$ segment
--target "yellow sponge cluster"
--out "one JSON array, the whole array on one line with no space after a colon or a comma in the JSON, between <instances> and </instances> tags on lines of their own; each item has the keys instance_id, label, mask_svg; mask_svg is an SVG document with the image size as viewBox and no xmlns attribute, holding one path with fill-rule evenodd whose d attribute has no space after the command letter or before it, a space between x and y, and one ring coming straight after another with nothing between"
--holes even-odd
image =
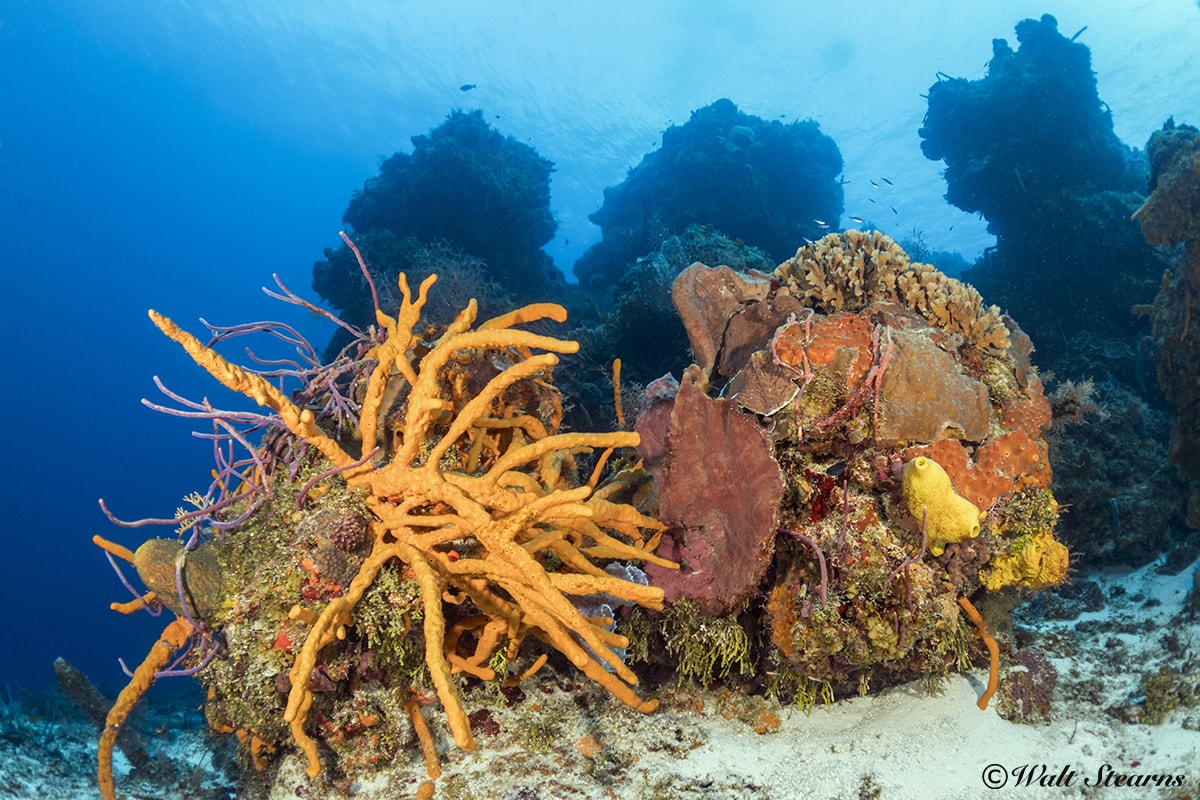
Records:
<instances>
[{"instance_id":1,"label":"yellow sponge cluster","mask_svg":"<svg viewBox=\"0 0 1200 800\"><path fill-rule=\"evenodd\" d=\"M1006 553L993 557L988 568L980 576L986 588L995 591L1005 586L1018 584L1035 588L1043 588L1059 584L1066 578L1070 556L1065 545L1055 540L1050 531L1046 530L1029 537L1022 545L1014 548L1015 552Z\"/></svg>"}]
</instances>

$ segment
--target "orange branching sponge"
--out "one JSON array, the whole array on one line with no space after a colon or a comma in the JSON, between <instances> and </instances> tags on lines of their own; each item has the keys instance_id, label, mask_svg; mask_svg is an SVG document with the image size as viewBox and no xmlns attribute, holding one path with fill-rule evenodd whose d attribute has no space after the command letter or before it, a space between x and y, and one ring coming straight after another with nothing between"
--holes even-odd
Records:
<instances>
[{"instance_id":1,"label":"orange branching sponge","mask_svg":"<svg viewBox=\"0 0 1200 800\"><path fill-rule=\"evenodd\" d=\"M428 776L431 781L435 780L442 774L434 740L420 709L415 692L410 689L409 695L405 701L404 706L412 721L426 766Z\"/></svg>"},{"instance_id":2,"label":"orange branching sponge","mask_svg":"<svg viewBox=\"0 0 1200 800\"><path fill-rule=\"evenodd\" d=\"M612 371L612 376L614 399L614 405L619 429L624 429L626 425L622 400L621 385L621 376L622 360L618 358L613 360Z\"/></svg>"},{"instance_id":3,"label":"orange branching sponge","mask_svg":"<svg viewBox=\"0 0 1200 800\"><path fill-rule=\"evenodd\" d=\"M989 652L990 658L989 676L987 688L978 700L978 707L982 710L986 710L988 704L998 687L999 669L999 650L996 640L990 635L986 624L981 615L971 602L965 597L960 597L957 602L975 626L977 631L977 637L983 640Z\"/></svg>"},{"instance_id":4,"label":"orange branching sponge","mask_svg":"<svg viewBox=\"0 0 1200 800\"><path fill-rule=\"evenodd\" d=\"M141 664L135 670L108 713L105 728L98 742L98 786L103 800L115 800L115 785L112 774L113 750L123 724L136 704L156 680L156 675L170 663L175 652L186 646L196 631L192 624L183 618L177 618L168 624ZM155 592L149 592L131 601L109 604L112 610L125 614L131 614L156 603ZM97 535L93 537L93 542L113 556L130 563L135 561L135 554L127 548Z\"/></svg>"},{"instance_id":5,"label":"orange branching sponge","mask_svg":"<svg viewBox=\"0 0 1200 800\"><path fill-rule=\"evenodd\" d=\"M657 707L657 701L641 699L632 688L638 680L614 650L628 646L625 638L582 616L567 595L607 594L653 609L662 609L663 590L612 576L595 563L599 559L639 560L672 569L678 565L652 554L662 525L611 497L623 484L614 481L597 488L597 477L572 489L564 476L574 453L637 446L636 432L558 434L556 418L550 426L514 409L508 392L530 381L541 386L561 353L577 352L577 343L516 329L512 326L547 318L563 321L566 310L551 304L531 305L473 327L478 308L472 300L432 346L413 334L435 275L423 282L414 299L403 274L399 278L403 302L395 317L376 312L383 337L363 358L376 364L365 385L358 421L359 440L351 453L315 424L312 413L297 407L268 381L230 363L163 316L151 310L153 322L223 384L274 410L288 430L316 448L353 488L364 490L372 513L373 549L345 590L319 611L295 607L289 616L312 624L290 670L291 689L284 714L295 740L308 757L308 775L315 777L321 770L316 743L304 729L313 698L309 685L322 647L344 637L356 605L386 563L395 558L409 567L419 586L422 603L426 663L458 747L474 749L469 723L451 678L456 666L480 666L484 652L466 659L447 654L443 594L466 596L487 620L489 648L506 641L510 657L527 634L543 640L622 701L646 713ZM496 368L485 381L464 374L460 368L474 353ZM547 573L537 555L552 554L560 570ZM375 459L361 457L378 449Z\"/></svg>"},{"instance_id":6,"label":"orange branching sponge","mask_svg":"<svg viewBox=\"0 0 1200 800\"><path fill-rule=\"evenodd\" d=\"M104 800L115 800L116 796L112 770L113 749L121 728L134 706L155 681L155 674L169 664L175 652L185 646L194 632L193 625L181 618L177 618L166 627L141 664L136 668L130 681L120 693L106 718L105 727L100 737L98 747L98 783L101 796Z\"/></svg>"}]
</instances>

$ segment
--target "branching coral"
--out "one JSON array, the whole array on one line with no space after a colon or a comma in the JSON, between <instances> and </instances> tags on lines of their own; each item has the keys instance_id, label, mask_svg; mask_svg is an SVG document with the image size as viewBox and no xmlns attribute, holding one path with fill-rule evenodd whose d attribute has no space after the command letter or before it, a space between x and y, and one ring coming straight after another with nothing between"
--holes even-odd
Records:
<instances>
[{"instance_id":1,"label":"branching coral","mask_svg":"<svg viewBox=\"0 0 1200 800\"><path fill-rule=\"evenodd\" d=\"M893 302L917 312L931 324L961 336L972 345L988 353L1002 353L1008 349L1009 335L998 307L984 306L981 295L971 286L946 276L931 265L910 261L904 251L889 237L876 231L868 232L850 230L842 234L831 234L798 250L794 257L780 264L775 274L797 298L818 312L858 311L879 300Z\"/></svg>"},{"instance_id":2,"label":"branching coral","mask_svg":"<svg viewBox=\"0 0 1200 800\"><path fill-rule=\"evenodd\" d=\"M596 563L602 559L641 560L671 569L673 563L653 555L661 525L613 497L624 485L616 480L598 485L609 451L638 445L637 433L556 433L561 414L556 391L545 381L561 353L574 353L577 344L515 328L540 319L565 320L565 310L553 304L530 305L475 326L477 309L473 300L431 344L413 333L436 275L424 280L414 299L404 276L399 276L402 303L395 318L377 311L380 331L359 361L369 373L358 393L357 433L335 436L264 376L230 363L166 317L151 310L152 321L224 385L271 409L288 432L321 456L313 467L321 472L300 491L301 500L317 480L339 475L373 513L370 551L343 590L322 607L293 606L289 618L310 627L289 671L290 687L284 717L298 746L306 753L310 777L322 771L316 743L305 727L313 699L312 679L323 647L346 637L359 602L391 561L400 561L419 587L426 664L458 746L474 748L469 722L451 677L455 671L490 672L483 664L501 646L510 663L527 635L539 638L626 704L649 713L658 701L641 699L632 688L638 681L619 656L627 641L609 630L609 620L585 618L569 597L601 594L656 610L662 607L663 590L613 576ZM588 482L573 487L574 455L604 449ZM468 601L480 614L447 624L443 603ZM479 633L475 656L466 659L454 652L458 636L468 629ZM533 396L549 407L527 412L520 407Z\"/></svg>"}]
</instances>

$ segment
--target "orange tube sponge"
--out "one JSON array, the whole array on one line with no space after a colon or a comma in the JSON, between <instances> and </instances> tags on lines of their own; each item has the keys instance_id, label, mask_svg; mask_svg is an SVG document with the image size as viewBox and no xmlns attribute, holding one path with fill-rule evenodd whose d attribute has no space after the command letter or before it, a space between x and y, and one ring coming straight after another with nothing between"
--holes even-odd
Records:
<instances>
[{"instance_id":1,"label":"orange tube sponge","mask_svg":"<svg viewBox=\"0 0 1200 800\"><path fill-rule=\"evenodd\" d=\"M135 705L154 682L154 675L169 663L175 651L185 646L194 631L193 626L184 619L176 619L167 626L142 663L136 668L130 681L120 693L106 718L105 728L100 737L98 747L98 771L97 778L100 792L103 800L116 800L115 786L112 774L113 749L122 726Z\"/></svg>"},{"instance_id":2,"label":"orange tube sponge","mask_svg":"<svg viewBox=\"0 0 1200 800\"><path fill-rule=\"evenodd\" d=\"M532 305L474 326L478 306L472 300L433 344L414 348L414 329L436 276L427 277L413 296L403 275L399 277L402 303L394 318L378 311L377 318L386 335L378 337L363 361L375 363L367 380L357 420L361 441L353 454L316 425L311 411L299 408L268 381L229 362L162 315L150 312L154 323L223 384L274 410L288 431L320 452L353 489L363 490L373 515L373 549L344 591L320 611L296 609L289 615L312 625L290 669L291 686L284 715L297 744L307 755L310 778L321 772L316 742L304 728L314 698L308 684L321 650L354 623L354 608L386 562L396 559L410 567L420 586L427 666L458 747L474 749L471 731L446 658L443 596L448 589L469 598L486 618L502 622L513 651L527 633L547 642L590 678L632 707L649 712L658 702L642 700L633 689L638 680L616 652L626 643L608 639L608 630L583 617L567 596L605 593L653 609L662 609L663 590L607 575L594 561L601 558L637 559L673 569L677 565L653 554L654 534L664 527L630 506L608 500L607 489L593 484L570 488L563 467L576 452L638 446L636 432L558 434L555 415L545 426L505 400L511 388L525 382L544 385L559 356L578 351L578 343L511 328L537 319L563 320L566 311L553 303ZM476 388L452 375L466 353L502 352L510 362ZM394 411L397 393L403 396L403 419L389 435L386 461L361 460L357 452L374 450L383 440L381 423ZM440 548L457 539L473 539L476 553L451 558ZM564 568L549 573L536 554L550 552ZM512 436L496 437L497 417L514 420ZM457 464L455 453L463 454L465 471ZM484 465L483 447L491 448Z\"/></svg>"},{"instance_id":3,"label":"orange tube sponge","mask_svg":"<svg viewBox=\"0 0 1200 800\"><path fill-rule=\"evenodd\" d=\"M989 652L990 657L989 676L987 688L979 699L977 704L980 710L986 710L988 704L998 687L999 665L999 648L994 638L990 635L986 624L981 615L971 602L965 597L960 597L957 602L977 628L977 636L983 640Z\"/></svg>"}]
</instances>

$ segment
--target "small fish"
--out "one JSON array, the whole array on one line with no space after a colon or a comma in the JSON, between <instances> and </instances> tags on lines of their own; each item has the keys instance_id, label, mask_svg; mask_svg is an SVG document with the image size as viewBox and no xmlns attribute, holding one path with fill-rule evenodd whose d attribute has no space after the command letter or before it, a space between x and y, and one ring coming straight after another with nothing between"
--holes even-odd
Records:
<instances>
[{"instance_id":1,"label":"small fish","mask_svg":"<svg viewBox=\"0 0 1200 800\"><path fill-rule=\"evenodd\" d=\"M894 185L892 181L885 177L882 177L883 182L890 186Z\"/></svg>"},{"instance_id":2,"label":"small fish","mask_svg":"<svg viewBox=\"0 0 1200 800\"><path fill-rule=\"evenodd\" d=\"M891 206L891 209L893 213L898 215L898 213L897 209L893 206Z\"/></svg>"},{"instance_id":3,"label":"small fish","mask_svg":"<svg viewBox=\"0 0 1200 800\"><path fill-rule=\"evenodd\" d=\"M801 236L803 240L807 245L812 245L816 243L812 240L806 237Z\"/></svg>"},{"instance_id":4,"label":"small fish","mask_svg":"<svg viewBox=\"0 0 1200 800\"><path fill-rule=\"evenodd\" d=\"M873 203L877 203L876 202L873 198L868 198L869 202Z\"/></svg>"},{"instance_id":5,"label":"small fish","mask_svg":"<svg viewBox=\"0 0 1200 800\"><path fill-rule=\"evenodd\" d=\"M845 472L848 465L847 461L839 461L826 469L826 475L836 478L841 476Z\"/></svg>"},{"instance_id":6,"label":"small fish","mask_svg":"<svg viewBox=\"0 0 1200 800\"><path fill-rule=\"evenodd\" d=\"M864 219L860 217L856 216L849 216L849 220L857 224L861 224L864 223Z\"/></svg>"},{"instance_id":7,"label":"small fish","mask_svg":"<svg viewBox=\"0 0 1200 800\"><path fill-rule=\"evenodd\" d=\"M820 227L824 229L829 227L828 223L822 220L813 218L815 219L811 220Z\"/></svg>"},{"instance_id":8,"label":"small fish","mask_svg":"<svg viewBox=\"0 0 1200 800\"><path fill-rule=\"evenodd\" d=\"M477 84L472 83L470 84L464 84L459 87L461 92L466 92L477 88Z\"/></svg>"},{"instance_id":9,"label":"small fish","mask_svg":"<svg viewBox=\"0 0 1200 800\"><path fill-rule=\"evenodd\" d=\"M954 227L954 225L951 225L948 230L949 231L953 231Z\"/></svg>"},{"instance_id":10,"label":"small fish","mask_svg":"<svg viewBox=\"0 0 1200 800\"><path fill-rule=\"evenodd\" d=\"M878 188L879 184L874 180L872 179L871 178L870 183L873 188Z\"/></svg>"}]
</instances>

